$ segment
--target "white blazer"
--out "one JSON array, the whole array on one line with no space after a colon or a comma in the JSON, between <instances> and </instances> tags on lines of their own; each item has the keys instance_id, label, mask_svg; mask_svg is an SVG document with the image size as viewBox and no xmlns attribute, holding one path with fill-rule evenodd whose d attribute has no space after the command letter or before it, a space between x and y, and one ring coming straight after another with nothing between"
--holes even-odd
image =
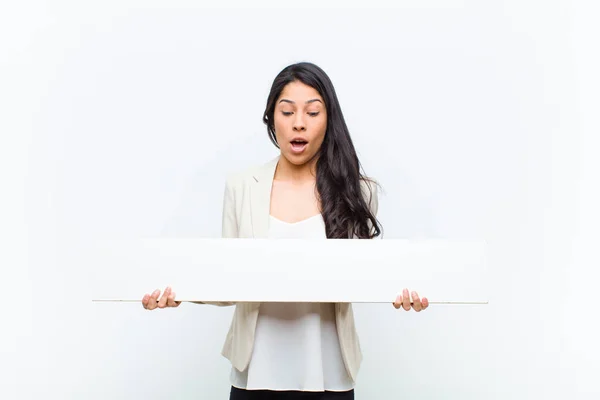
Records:
<instances>
[{"instance_id":1,"label":"white blazer","mask_svg":"<svg viewBox=\"0 0 600 400\"><path fill-rule=\"evenodd\" d=\"M267 238L269 224L271 189L275 171L280 156L278 156L266 163L228 176L225 187L222 220L222 238ZM241 372L248 367L251 358L260 303L207 302L206 304L221 306L237 306L221 353ZM362 359L362 354L358 337L355 327L352 303L335 303L335 310L337 330L344 364L351 379L355 382ZM363 193L372 213L376 216L378 207L377 193L367 181L362 181Z\"/></svg>"}]
</instances>

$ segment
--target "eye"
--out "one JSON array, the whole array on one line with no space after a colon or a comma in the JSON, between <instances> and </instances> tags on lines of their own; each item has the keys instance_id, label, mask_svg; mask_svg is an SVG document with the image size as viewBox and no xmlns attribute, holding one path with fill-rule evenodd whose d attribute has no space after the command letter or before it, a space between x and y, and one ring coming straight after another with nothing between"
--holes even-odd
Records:
<instances>
[{"instance_id":1,"label":"eye","mask_svg":"<svg viewBox=\"0 0 600 400\"><path fill-rule=\"evenodd\" d=\"M311 112L313 113L308 113L311 117L315 117L320 113L318 112Z\"/></svg>"},{"instance_id":2,"label":"eye","mask_svg":"<svg viewBox=\"0 0 600 400\"><path fill-rule=\"evenodd\" d=\"M288 116L292 114L292 112L288 112L282 111L282 113L284 116Z\"/></svg>"}]
</instances>

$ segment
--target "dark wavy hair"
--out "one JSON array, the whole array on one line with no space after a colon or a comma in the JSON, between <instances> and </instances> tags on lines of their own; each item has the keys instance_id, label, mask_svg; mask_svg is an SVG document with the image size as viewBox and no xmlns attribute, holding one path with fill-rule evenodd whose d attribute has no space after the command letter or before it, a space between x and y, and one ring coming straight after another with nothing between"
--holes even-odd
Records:
<instances>
[{"instance_id":1,"label":"dark wavy hair","mask_svg":"<svg viewBox=\"0 0 600 400\"><path fill-rule=\"evenodd\" d=\"M267 101L262 121L266 124L271 142L278 148L274 127L274 113L276 102L285 86L292 82L298 81L317 90L325 102L327 113L327 126L325 136L321 147L317 154L316 175L316 187L321 202L322 214L325 222L327 238L346 239L355 236L362 239L369 239L379 236L382 232L381 225L371 211L361 191L361 181L367 181L369 190L376 190L377 183L361 173L361 166L340 107L334 87L329 77L320 67L308 62L302 62L287 66L274 79Z\"/></svg>"}]
</instances>

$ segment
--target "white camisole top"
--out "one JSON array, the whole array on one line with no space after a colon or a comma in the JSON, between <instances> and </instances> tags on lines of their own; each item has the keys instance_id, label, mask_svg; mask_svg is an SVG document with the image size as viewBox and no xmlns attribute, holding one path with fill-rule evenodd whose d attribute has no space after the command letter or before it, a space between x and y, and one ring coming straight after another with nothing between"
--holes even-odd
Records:
<instances>
[{"instance_id":1,"label":"white camisole top","mask_svg":"<svg viewBox=\"0 0 600 400\"><path fill-rule=\"evenodd\" d=\"M242 372L233 367L230 376L231 384L236 388L251 390L302 391L346 391L354 388L354 383L348 375L343 362L336 327L334 303L274 303L261 303L255 334L255 341L249 366ZM296 223L286 223L270 215L269 238L326 238L323 216L319 214Z\"/></svg>"}]
</instances>

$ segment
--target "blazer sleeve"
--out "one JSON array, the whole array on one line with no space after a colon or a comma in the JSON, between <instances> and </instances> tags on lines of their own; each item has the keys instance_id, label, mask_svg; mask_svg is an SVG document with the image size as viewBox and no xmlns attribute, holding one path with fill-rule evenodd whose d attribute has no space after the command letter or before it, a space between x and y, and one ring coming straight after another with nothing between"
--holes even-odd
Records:
<instances>
[{"instance_id":1,"label":"blazer sleeve","mask_svg":"<svg viewBox=\"0 0 600 400\"><path fill-rule=\"evenodd\" d=\"M225 184L225 188L223 197L222 220L222 238L238 238L238 229L234 193L234 189L230 178L228 178ZM195 302L198 304L206 304L224 307L225 306L232 306L236 304L235 302Z\"/></svg>"},{"instance_id":2,"label":"blazer sleeve","mask_svg":"<svg viewBox=\"0 0 600 400\"><path fill-rule=\"evenodd\" d=\"M222 238L238 238L238 232L239 232L237 220L234 194L235 194L231 178L227 178L225 185L225 188L223 197L222 218Z\"/></svg>"},{"instance_id":3,"label":"blazer sleeve","mask_svg":"<svg viewBox=\"0 0 600 400\"><path fill-rule=\"evenodd\" d=\"M373 216L377 217L379 203L378 205L378 196L377 187L374 183L370 182L371 183L365 183L365 185L368 189L368 191L365 195L367 200L367 204L368 204L373 215Z\"/></svg>"},{"instance_id":4,"label":"blazer sleeve","mask_svg":"<svg viewBox=\"0 0 600 400\"><path fill-rule=\"evenodd\" d=\"M378 198L377 185L373 181L367 180L362 180L361 183L364 198L369 207L370 210L374 217L377 218L379 204L378 203ZM373 229L373 225L369 219L368 225L369 224L369 229Z\"/></svg>"}]
</instances>

